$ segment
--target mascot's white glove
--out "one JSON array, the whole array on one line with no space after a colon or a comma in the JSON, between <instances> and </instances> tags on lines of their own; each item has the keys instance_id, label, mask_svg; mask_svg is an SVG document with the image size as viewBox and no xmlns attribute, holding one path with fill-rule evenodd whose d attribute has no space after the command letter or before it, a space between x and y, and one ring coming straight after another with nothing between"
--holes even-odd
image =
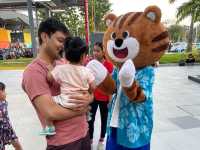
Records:
<instances>
[{"instance_id":1,"label":"mascot's white glove","mask_svg":"<svg viewBox=\"0 0 200 150\"><path fill-rule=\"evenodd\" d=\"M97 86L101 84L105 79L108 73L107 69L103 66L104 65L100 63L100 62L96 60L92 60L85 66L89 69L90 69L93 74L95 78L95 85Z\"/></svg>"},{"instance_id":2,"label":"mascot's white glove","mask_svg":"<svg viewBox=\"0 0 200 150\"><path fill-rule=\"evenodd\" d=\"M119 72L119 79L122 86L123 87L131 87L134 81L135 75L136 72L135 67L132 60L131 61L130 59L126 61L122 66Z\"/></svg>"}]
</instances>

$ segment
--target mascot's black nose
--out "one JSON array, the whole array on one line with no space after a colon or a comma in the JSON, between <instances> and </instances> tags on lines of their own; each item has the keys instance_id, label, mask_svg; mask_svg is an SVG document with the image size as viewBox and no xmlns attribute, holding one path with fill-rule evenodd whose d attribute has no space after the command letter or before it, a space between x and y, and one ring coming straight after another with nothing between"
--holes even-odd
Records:
<instances>
[{"instance_id":1,"label":"mascot's black nose","mask_svg":"<svg viewBox=\"0 0 200 150\"><path fill-rule=\"evenodd\" d=\"M115 44L118 48L119 47L123 44L123 39L117 39L115 40Z\"/></svg>"}]
</instances>

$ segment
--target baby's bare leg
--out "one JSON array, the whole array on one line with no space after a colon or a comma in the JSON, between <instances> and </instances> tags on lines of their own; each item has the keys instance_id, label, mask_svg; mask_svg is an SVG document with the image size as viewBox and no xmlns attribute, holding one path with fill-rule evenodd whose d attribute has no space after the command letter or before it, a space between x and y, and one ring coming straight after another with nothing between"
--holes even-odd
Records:
<instances>
[{"instance_id":1,"label":"baby's bare leg","mask_svg":"<svg viewBox=\"0 0 200 150\"><path fill-rule=\"evenodd\" d=\"M49 120L46 120L46 126L50 127L54 126L53 122Z\"/></svg>"}]
</instances>

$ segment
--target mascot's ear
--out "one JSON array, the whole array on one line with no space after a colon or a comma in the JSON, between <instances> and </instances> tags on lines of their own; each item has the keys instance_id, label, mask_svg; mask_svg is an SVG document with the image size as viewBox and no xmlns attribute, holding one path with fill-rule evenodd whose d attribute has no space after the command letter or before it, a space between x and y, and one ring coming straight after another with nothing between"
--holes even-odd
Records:
<instances>
[{"instance_id":1,"label":"mascot's ear","mask_svg":"<svg viewBox=\"0 0 200 150\"><path fill-rule=\"evenodd\" d=\"M105 15L103 19L106 23L106 25L107 27L111 26L114 21L117 17L115 14L111 13L108 13L110 14Z\"/></svg>"},{"instance_id":2,"label":"mascot's ear","mask_svg":"<svg viewBox=\"0 0 200 150\"><path fill-rule=\"evenodd\" d=\"M160 23L161 19L161 11L159 7L155 6L150 6L146 8L144 12L145 17L152 21L152 22L159 23Z\"/></svg>"}]
</instances>

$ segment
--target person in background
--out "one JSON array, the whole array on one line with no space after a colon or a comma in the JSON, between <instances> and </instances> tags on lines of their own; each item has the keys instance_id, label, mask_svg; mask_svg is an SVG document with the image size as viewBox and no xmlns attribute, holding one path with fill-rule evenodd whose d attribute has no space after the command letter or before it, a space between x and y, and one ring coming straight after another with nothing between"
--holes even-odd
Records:
<instances>
[{"instance_id":1,"label":"person in background","mask_svg":"<svg viewBox=\"0 0 200 150\"><path fill-rule=\"evenodd\" d=\"M195 59L192 53L188 54L186 61L187 64L191 64L195 63Z\"/></svg>"},{"instance_id":2,"label":"person in background","mask_svg":"<svg viewBox=\"0 0 200 150\"><path fill-rule=\"evenodd\" d=\"M90 110L91 115L91 119L89 122L89 129L91 144L93 143L94 122L95 120L96 112L98 107L100 108L101 122L101 133L98 145L98 149L100 150L104 148L104 138L106 133L107 119L108 109L108 105L110 97L109 95L106 95L103 93L97 88L94 93L94 100L92 104L91 105L91 112ZM102 43L98 42L94 44L93 55L94 59L95 59L102 63L107 69L110 74L111 74L113 70L113 66L110 62L105 59Z\"/></svg>"},{"instance_id":3,"label":"person in background","mask_svg":"<svg viewBox=\"0 0 200 150\"><path fill-rule=\"evenodd\" d=\"M22 150L22 147L19 141L17 136L16 136L15 132L12 127L8 114L8 112L7 108L8 104L6 100L6 93L5 89L6 87L4 83L0 82L0 150L5 150L5 146L8 144L12 144L15 149L16 150Z\"/></svg>"}]
</instances>

